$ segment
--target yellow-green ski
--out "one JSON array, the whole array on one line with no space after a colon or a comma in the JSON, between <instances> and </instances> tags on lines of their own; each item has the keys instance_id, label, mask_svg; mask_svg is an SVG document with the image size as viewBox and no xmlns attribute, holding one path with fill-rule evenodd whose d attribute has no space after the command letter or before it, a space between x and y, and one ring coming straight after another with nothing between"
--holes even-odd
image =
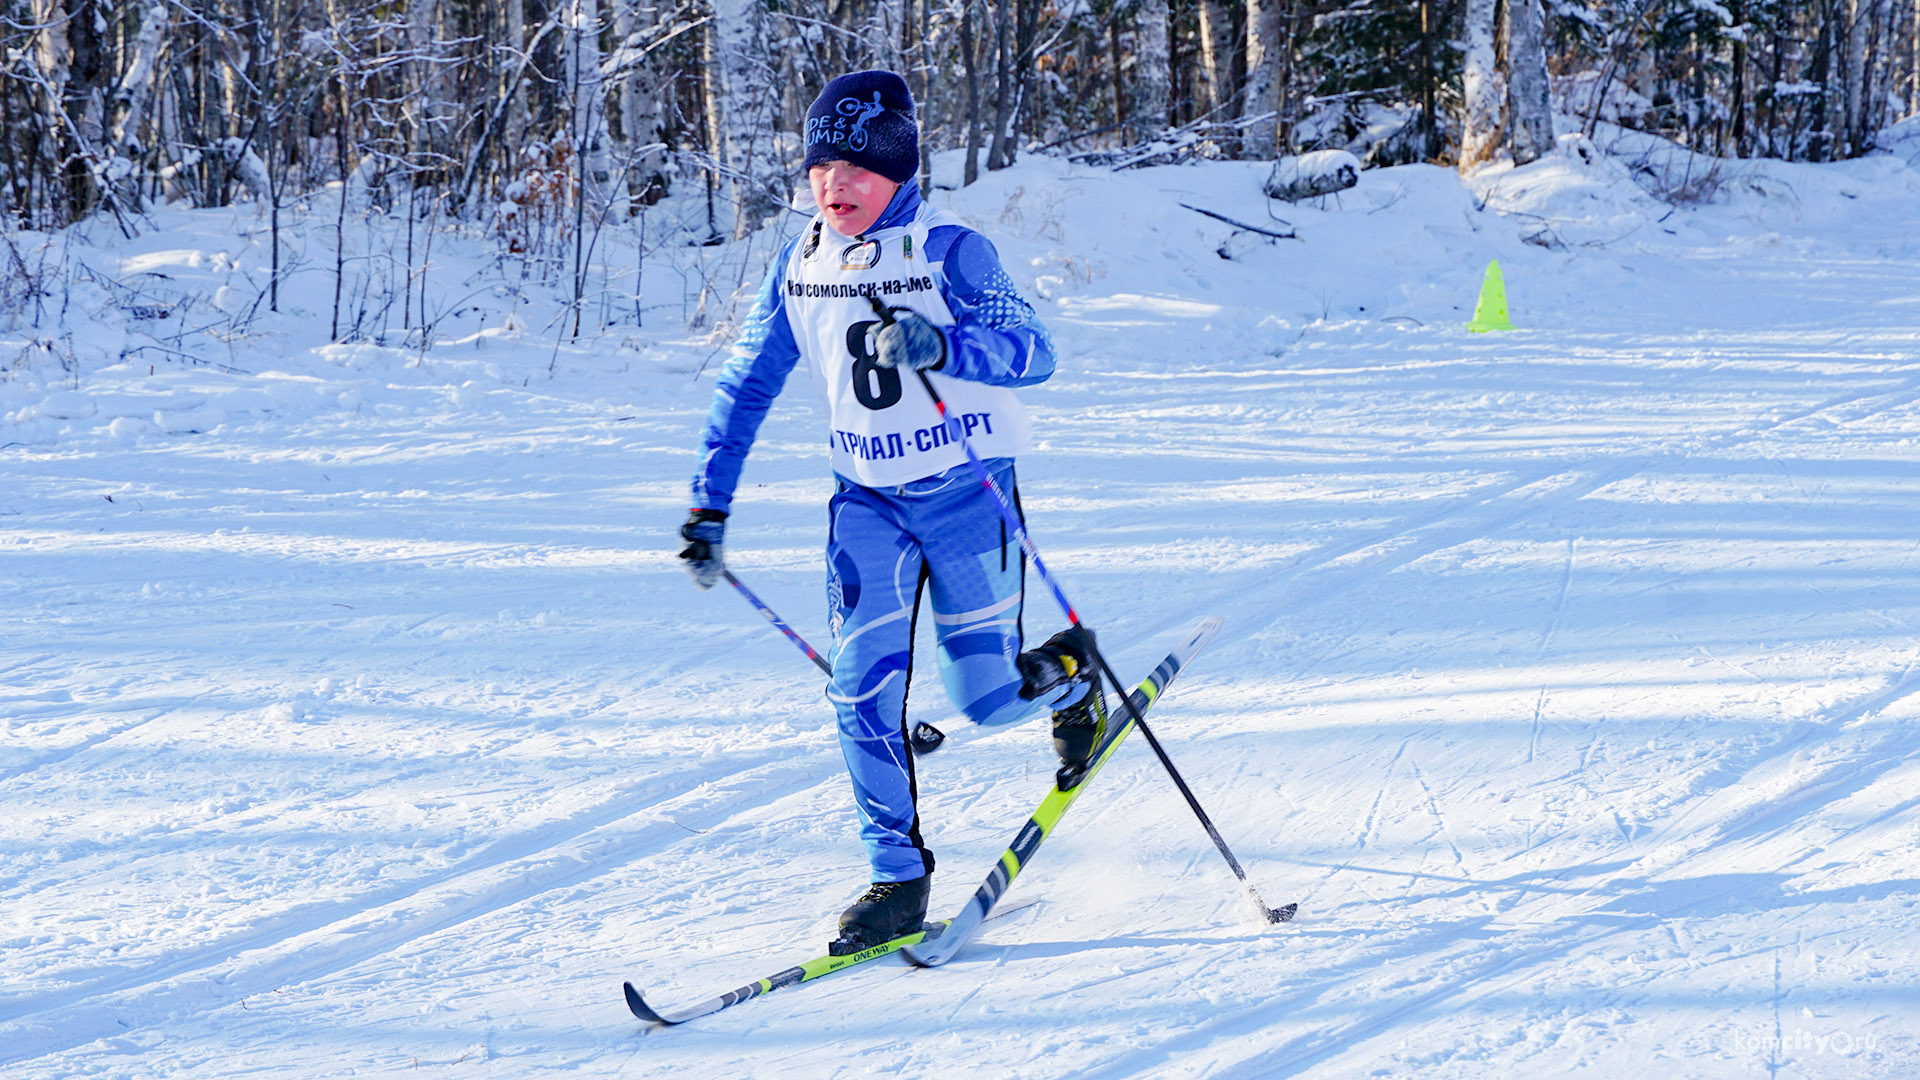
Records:
<instances>
[{"instance_id":1,"label":"yellow-green ski","mask_svg":"<svg viewBox=\"0 0 1920 1080\"><path fill-rule=\"evenodd\" d=\"M1113 711L1113 727L1082 774L1069 790L1051 789L964 910L957 918L925 924L921 930L848 956L823 956L694 1005L669 1010L653 1009L631 983L624 983L625 1000L634 1014L642 1020L670 1025L705 1016L774 991L804 983L899 952L923 967L945 962L988 919L1024 905L1015 904L995 910L996 902L1091 778L1097 773L1135 724L1125 708ZM1185 664L1209 642L1222 624L1217 617L1201 621L1130 694L1142 714L1154 703Z\"/></svg>"},{"instance_id":2,"label":"yellow-green ski","mask_svg":"<svg viewBox=\"0 0 1920 1080\"><path fill-rule=\"evenodd\" d=\"M902 947L906 958L919 966L936 966L946 962L967 942L990 915L998 901L1069 808L1135 725L1134 716L1145 714L1189 660L1209 642L1221 626L1221 619L1212 616L1203 620L1130 694L1134 708L1121 707L1109 711L1113 729L1094 753L1088 766L1068 789L1051 789L979 888L956 917L943 923L942 933ZM1291 918L1292 906L1281 909L1284 918Z\"/></svg>"}]
</instances>

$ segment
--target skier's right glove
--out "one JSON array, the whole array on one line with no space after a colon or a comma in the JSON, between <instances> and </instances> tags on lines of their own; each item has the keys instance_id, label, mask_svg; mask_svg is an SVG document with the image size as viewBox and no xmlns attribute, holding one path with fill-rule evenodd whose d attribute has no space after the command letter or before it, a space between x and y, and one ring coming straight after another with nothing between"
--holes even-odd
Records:
<instances>
[{"instance_id":1,"label":"skier's right glove","mask_svg":"<svg viewBox=\"0 0 1920 1080\"><path fill-rule=\"evenodd\" d=\"M710 589L720 580L723 569L723 544L725 512L708 509L694 509L680 531L681 537L689 542L679 554L680 559L687 560L687 567L695 585L702 589Z\"/></svg>"}]
</instances>

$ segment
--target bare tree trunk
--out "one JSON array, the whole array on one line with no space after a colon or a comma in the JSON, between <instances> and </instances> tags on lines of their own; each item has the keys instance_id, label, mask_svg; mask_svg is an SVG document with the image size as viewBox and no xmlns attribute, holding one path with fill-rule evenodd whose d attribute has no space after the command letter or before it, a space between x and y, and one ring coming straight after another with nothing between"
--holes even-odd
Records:
<instances>
[{"instance_id":1,"label":"bare tree trunk","mask_svg":"<svg viewBox=\"0 0 1920 1080\"><path fill-rule=\"evenodd\" d=\"M605 112L605 92L599 44L600 20L598 0L571 0L573 7L566 41L568 82L574 91L571 131L580 170L580 205L590 217L583 223L590 227L601 223L603 215L624 216L624 199L613 183L613 170Z\"/></svg>"},{"instance_id":2,"label":"bare tree trunk","mask_svg":"<svg viewBox=\"0 0 1920 1080\"><path fill-rule=\"evenodd\" d=\"M339 119L335 134L341 185L336 214L336 236L335 281L330 328L330 340L340 341L340 316L344 290L344 272L346 261L344 234L347 207L346 180L350 174L349 159L349 118L351 114L348 77L344 65L336 71L336 87Z\"/></svg>"},{"instance_id":3,"label":"bare tree trunk","mask_svg":"<svg viewBox=\"0 0 1920 1080\"><path fill-rule=\"evenodd\" d=\"M1855 154L1864 151L1869 144L1880 89L1881 47L1883 42L1880 0L1858 0L1864 40L1861 47L1857 133Z\"/></svg>"},{"instance_id":4,"label":"bare tree trunk","mask_svg":"<svg viewBox=\"0 0 1920 1080\"><path fill-rule=\"evenodd\" d=\"M1790 137L1784 155L1778 143L1777 126L1779 111L1779 98L1777 94L1769 94L1766 99L1765 114L1761 129L1765 136L1766 157L1783 157L1791 161L1792 142ZM1772 64L1767 76L1775 87L1782 82L1785 61L1784 30L1781 20L1774 20L1770 44Z\"/></svg>"},{"instance_id":5,"label":"bare tree trunk","mask_svg":"<svg viewBox=\"0 0 1920 1080\"><path fill-rule=\"evenodd\" d=\"M1231 26L1219 0L1197 0L1200 66L1203 85L1203 111L1210 113L1220 108L1230 95L1228 86L1231 64L1227 54L1230 47Z\"/></svg>"},{"instance_id":6,"label":"bare tree trunk","mask_svg":"<svg viewBox=\"0 0 1920 1080\"><path fill-rule=\"evenodd\" d=\"M114 119L106 150L107 155L124 174L116 182L122 202L137 209L142 203L139 174L131 159L136 152L140 131L146 123L159 68L160 47L170 21L170 9L156 2L143 10L141 26L129 49L128 63L114 95Z\"/></svg>"},{"instance_id":7,"label":"bare tree trunk","mask_svg":"<svg viewBox=\"0 0 1920 1080\"><path fill-rule=\"evenodd\" d=\"M847 70L846 42L842 35L829 33L824 36L823 48L828 78ZM824 6L826 22L833 26L844 26L848 25L850 0L828 0Z\"/></svg>"},{"instance_id":8,"label":"bare tree trunk","mask_svg":"<svg viewBox=\"0 0 1920 1080\"><path fill-rule=\"evenodd\" d=\"M1873 35L1870 47L1869 79L1864 150L1871 146L1873 136L1881 126L1899 117L1901 96L1899 81L1903 65L1900 28L1894 0L1873 0Z\"/></svg>"},{"instance_id":9,"label":"bare tree trunk","mask_svg":"<svg viewBox=\"0 0 1920 1080\"><path fill-rule=\"evenodd\" d=\"M266 0L267 9L258 13L259 19L254 28L255 53L258 60L255 77L261 93L259 136L265 160L269 209L269 309L277 313L281 268L281 212L283 197L290 180L287 171L288 156L284 151L286 133L280 120L291 111L286 108L289 90L276 33L282 26L282 12L276 0Z\"/></svg>"},{"instance_id":10,"label":"bare tree trunk","mask_svg":"<svg viewBox=\"0 0 1920 1080\"><path fill-rule=\"evenodd\" d=\"M1017 14L1012 57L1017 78L1017 91L1009 124L1009 142L1007 148L1007 161L1010 165L1017 154L1018 134L1022 127L1031 132L1040 130L1042 103L1037 89L1036 47L1043 0L1016 0L1015 9Z\"/></svg>"},{"instance_id":11,"label":"bare tree trunk","mask_svg":"<svg viewBox=\"0 0 1920 1080\"><path fill-rule=\"evenodd\" d=\"M982 137L980 121L981 90L975 30L975 10L980 0L963 0L959 33L966 84L965 149L966 158L963 167L963 186L970 185L978 179L979 159Z\"/></svg>"},{"instance_id":12,"label":"bare tree trunk","mask_svg":"<svg viewBox=\"0 0 1920 1080\"><path fill-rule=\"evenodd\" d=\"M42 80L42 106L51 154L50 171L60 175L66 189L61 202L69 221L77 221L92 212L97 200L95 174L105 137L103 83L106 73L105 43L100 39L109 26L94 0L47 0L34 10L42 29L36 40L36 57Z\"/></svg>"},{"instance_id":13,"label":"bare tree trunk","mask_svg":"<svg viewBox=\"0 0 1920 1080\"><path fill-rule=\"evenodd\" d=\"M1909 53L1908 115L1920 114L1920 0L1914 0Z\"/></svg>"},{"instance_id":14,"label":"bare tree trunk","mask_svg":"<svg viewBox=\"0 0 1920 1080\"><path fill-rule=\"evenodd\" d=\"M69 5L75 19L68 33L72 50L71 79L68 85L68 121L76 127L81 148L91 157L104 146L107 131L104 96L110 70L110 4L105 0L77 0Z\"/></svg>"},{"instance_id":15,"label":"bare tree trunk","mask_svg":"<svg viewBox=\"0 0 1920 1080\"><path fill-rule=\"evenodd\" d=\"M1498 0L1465 0L1466 44L1463 93L1463 134L1458 167L1464 172L1492 159L1501 142L1502 85L1498 77L1495 40Z\"/></svg>"},{"instance_id":16,"label":"bare tree trunk","mask_svg":"<svg viewBox=\"0 0 1920 1080\"><path fill-rule=\"evenodd\" d=\"M1845 120L1841 136L1844 156L1856 156L1868 150L1888 94L1884 92L1882 73L1893 66L1887 62L1888 46L1893 35L1893 15L1888 0L1848 0L1845 69Z\"/></svg>"},{"instance_id":17,"label":"bare tree trunk","mask_svg":"<svg viewBox=\"0 0 1920 1080\"><path fill-rule=\"evenodd\" d=\"M35 63L44 83L45 94L41 102L47 132L58 132L63 126L61 107L71 75L71 51L68 32L69 21L64 0L39 0L33 11L33 19L40 28L34 39Z\"/></svg>"},{"instance_id":18,"label":"bare tree trunk","mask_svg":"<svg viewBox=\"0 0 1920 1080\"><path fill-rule=\"evenodd\" d=\"M918 0L917 40L919 45L919 64L922 74L917 106L923 137L919 140L920 166L919 171L923 192L930 195L933 189L932 164L934 141L932 134L933 103L935 99L934 78L938 66L931 42L932 0Z\"/></svg>"},{"instance_id":19,"label":"bare tree trunk","mask_svg":"<svg viewBox=\"0 0 1920 1080\"><path fill-rule=\"evenodd\" d=\"M1843 47L1840 57L1841 118L1836 157L1849 157L1856 153L1864 124L1867 68L1867 33L1871 0L1846 0L1837 13L1845 20L1840 30Z\"/></svg>"},{"instance_id":20,"label":"bare tree trunk","mask_svg":"<svg viewBox=\"0 0 1920 1080\"><path fill-rule=\"evenodd\" d=\"M506 31L505 45L509 53L509 60L499 67L499 93L503 94L506 108L501 124L508 145L519 145L527 123L524 99L516 88L524 68L523 51L529 49L525 16L525 0L502 0L505 13Z\"/></svg>"},{"instance_id":21,"label":"bare tree trunk","mask_svg":"<svg viewBox=\"0 0 1920 1080\"><path fill-rule=\"evenodd\" d=\"M619 96L622 130L629 156L639 148L659 143L666 102L659 65L652 57L641 59L619 84ZM665 153L662 149L642 150L632 163L627 187L646 206L663 197L668 185L665 169ZM652 0L617 0L619 15L615 30L623 48L642 27L656 27L660 19L660 11Z\"/></svg>"},{"instance_id":22,"label":"bare tree trunk","mask_svg":"<svg viewBox=\"0 0 1920 1080\"><path fill-rule=\"evenodd\" d=\"M1830 117L1835 100L1835 80L1832 75L1837 50L1834 43L1834 34L1841 20L1837 0L1824 6L1820 28L1813 50L1813 59L1807 75L1808 80L1821 87L1820 93L1813 95L1809 111L1806 160L1820 162L1832 159L1834 141L1829 135Z\"/></svg>"},{"instance_id":23,"label":"bare tree trunk","mask_svg":"<svg viewBox=\"0 0 1920 1080\"><path fill-rule=\"evenodd\" d=\"M769 71L763 0L714 0L712 20L708 27L707 114L714 145L708 151L725 166L724 183L733 212L732 235L737 239L747 236L765 215L785 204L771 156L773 91Z\"/></svg>"},{"instance_id":24,"label":"bare tree trunk","mask_svg":"<svg viewBox=\"0 0 1920 1080\"><path fill-rule=\"evenodd\" d=\"M1295 100L1297 43L1302 27L1310 23L1310 14L1307 5L1295 4L1282 15L1282 29L1280 54L1276 156L1292 152L1295 128L1300 117L1300 103Z\"/></svg>"},{"instance_id":25,"label":"bare tree trunk","mask_svg":"<svg viewBox=\"0 0 1920 1080\"><path fill-rule=\"evenodd\" d=\"M639 133L648 127L639 122L641 109L637 88L641 73L636 71L619 80L614 95L620 123L620 139L613 143L623 159L629 156L632 145L647 142L649 137ZM611 0L614 12L612 18L616 51L626 48L637 28L635 0Z\"/></svg>"},{"instance_id":26,"label":"bare tree trunk","mask_svg":"<svg viewBox=\"0 0 1920 1080\"><path fill-rule=\"evenodd\" d=\"M250 111L247 107L247 96L243 75L247 62L236 35L229 32L219 32L210 40L222 61L217 70L220 83L222 110L218 129L223 136L232 137L240 134L240 126Z\"/></svg>"},{"instance_id":27,"label":"bare tree trunk","mask_svg":"<svg viewBox=\"0 0 1920 1080\"><path fill-rule=\"evenodd\" d=\"M1747 119L1746 82L1748 59L1747 40L1743 37L1733 40L1731 64L1731 138L1734 157L1750 157ZM1736 11L1737 21L1740 14Z\"/></svg>"},{"instance_id":28,"label":"bare tree trunk","mask_svg":"<svg viewBox=\"0 0 1920 1080\"><path fill-rule=\"evenodd\" d=\"M1421 107L1419 160L1425 162L1438 155L1437 74L1433 41L1440 31L1435 25L1434 0L1420 0L1419 12L1420 28L1420 93Z\"/></svg>"},{"instance_id":29,"label":"bare tree trunk","mask_svg":"<svg viewBox=\"0 0 1920 1080\"><path fill-rule=\"evenodd\" d=\"M1506 0L1509 16L1508 71L1508 90L1511 113L1509 143L1516 165L1525 165L1543 156L1554 148L1554 134L1545 48L1544 16L1540 0Z\"/></svg>"},{"instance_id":30,"label":"bare tree trunk","mask_svg":"<svg viewBox=\"0 0 1920 1080\"><path fill-rule=\"evenodd\" d=\"M987 167L991 170L1003 169L1011 164L1009 121L1012 114L1014 94L1019 76L1014 70L1013 51L1010 45L1013 17L1012 0L993 0L995 25L995 95L993 133L989 149Z\"/></svg>"},{"instance_id":31,"label":"bare tree trunk","mask_svg":"<svg viewBox=\"0 0 1920 1080\"><path fill-rule=\"evenodd\" d=\"M407 157L408 181L411 189L414 171L426 168L426 160L432 149L433 119L438 104L433 93L435 77L433 47L441 0L406 0L407 88L402 111L409 121L406 141L400 149Z\"/></svg>"},{"instance_id":32,"label":"bare tree trunk","mask_svg":"<svg viewBox=\"0 0 1920 1080\"><path fill-rule=\"evenodd\" d=\"M1170 127L1171 70L1169 46L1169 13L1167 0L1137 0L1135 8L1135 58L1132 111L1136 137L1153 139Z\"/></svg>"},{"instance_id":33,"label":"bare tree trunk","mask_svg":"<svg viewBox=\"0 0 1920 1080\"><path fill-rule=\"evenodd\" d=\"M898 0L899 10L897 16L888 6L888 0L880 0L877 16L886 28L883 38L886 48L882 66L897 73L905 73L908 68L908 55L911 47L914 22L912 15L913 0Z\"/></svg>"},{"instance_id":34,"label":"bare tree trunk","mask_svg":"<svg viewBox=\"0 0 1920 1080\"><path fill-rule=\"evenodd\" d=\"M68 30L69 20L65 0L38 0L33 9L33 20L40 28L33 40L35 65L42 81L39 103L41 136L39 143L44 156L45 196L49 204L57 202L52 197L53 178L61 173L70 137L67 133L64 106L71 77L71 49ZM70 222L78 217L69 191L57 199L59 210Z\"/></svg>"},{"instance_id":35,"label":"bare tree trunk","mask_svg":"<svg viewBox=\"0 0 1920 1080\"><path fill-rule=\"evenodd\" d=\"M1279 113L1282 95L1281 62L1283 15L1282 0L1248 0L1246 57L1247 75L1242 117L1248 119L1266 114L1275 115L1246 130L1241 142L1241 156L1258 159L1276 158L1279 154Z\"/></svg>"}]
</instances>

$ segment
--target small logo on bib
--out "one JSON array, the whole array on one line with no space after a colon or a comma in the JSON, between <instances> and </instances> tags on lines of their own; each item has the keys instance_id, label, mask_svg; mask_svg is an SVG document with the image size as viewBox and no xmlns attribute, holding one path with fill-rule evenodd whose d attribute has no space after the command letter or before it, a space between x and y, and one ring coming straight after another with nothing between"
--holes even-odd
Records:
<instances>
[{"instance_id":1,"label":"small logo on bib","mask_svg":"<svg viewBox=\"0 0 1920 1080\"><path fill-rule=\"evenodd\" d=\"M841 254L842 269L851 270L859 270L870 269L879 262L881 251L878 240L850 245Z\"/></svg>"}]
</instances>

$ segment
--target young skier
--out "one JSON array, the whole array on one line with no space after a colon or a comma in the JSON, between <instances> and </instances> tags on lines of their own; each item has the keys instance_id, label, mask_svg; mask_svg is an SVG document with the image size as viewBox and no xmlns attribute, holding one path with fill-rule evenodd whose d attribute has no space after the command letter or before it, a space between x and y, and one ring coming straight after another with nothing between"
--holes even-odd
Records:
<instances>
[{"instance_id":1,"label":"young skier","mask_svg":"<svg viewBox=\"0 0 1920 1080\"><path fill-rule=\"evenodd\" d=\"M905 81L889 71L861 71L833 79L806 112L804 168L819 213L775 258L718 382L704 433L682 557L703 590L721 578L724 527L742 465L760 424L795 364L804 361L827 412L836 492L829 502L828 607L833 636L829 690L871 870L871 887L843 913L831 953L845 956L918 929L925 917L935 859L922 840L904 713L922 588L929 589L942 680L951 699L970 720L986 726L1008 725L1051 707L1056 752L1066 770L1084 767L1105 728L1106 705L1080 629L1064 630L1036 649L1021 652L1024 555L919 381L927 373L997 484L1017 501L1013 456L1029 443L1028 421L1011 388L1043 383L1056 368L1051 340L1002 268L990 242L921 199L916 108ZM877 317L872 297L885 304L891 321Z\"/></svg>"}]
</instances>

